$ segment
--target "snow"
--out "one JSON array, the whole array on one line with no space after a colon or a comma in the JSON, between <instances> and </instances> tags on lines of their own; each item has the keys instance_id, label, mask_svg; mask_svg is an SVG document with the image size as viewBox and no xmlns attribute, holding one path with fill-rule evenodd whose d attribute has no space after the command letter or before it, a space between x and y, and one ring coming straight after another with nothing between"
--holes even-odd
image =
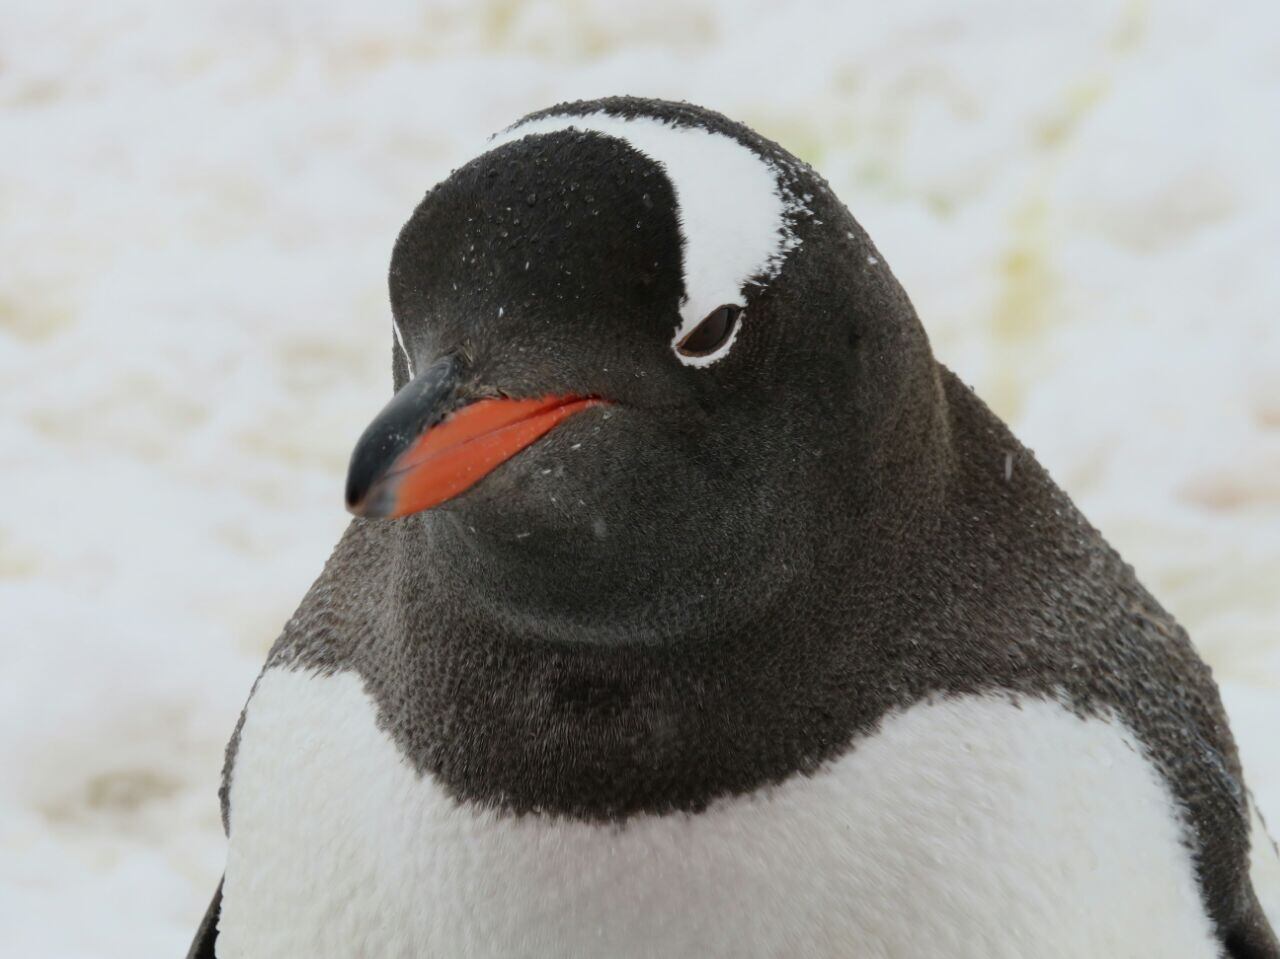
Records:
<instances>
[{"instance_id":1,"label":"snow","mask_svg":"<svg viewBox=\"0 0 1280 959\"><path fill-rule=\"evenodd\" d=\"M864 224L916 302L939 354L995 405L1188 628L1223 682L1252 786L1272 824L1280 821L1280 488L1280 124L1280 4L1245 0L1227 9L1193 2L908 2L830 11L826 4L657 0L621 15L609 1L408 3L39 4L0 0L0 460L8 503L0 530L0 926L11 954L80 957L181 954L216 882L224 853L215 794L223 746L265 652L343 529L342 478L352 442L389 393L391 337L384 276L395 232L426 189L523 113L562 100L623 92L691 99L745 120L818 166Z\"/></svg>"}]
</instances>

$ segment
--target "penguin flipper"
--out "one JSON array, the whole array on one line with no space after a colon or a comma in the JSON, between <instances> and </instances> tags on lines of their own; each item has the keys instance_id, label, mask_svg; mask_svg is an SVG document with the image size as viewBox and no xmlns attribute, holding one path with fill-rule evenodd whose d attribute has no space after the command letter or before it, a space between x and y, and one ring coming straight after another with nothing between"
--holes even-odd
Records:
<instances>
[{"instance_id":1,"label":"penguin flipper","mask_svg":"<svg viewBox=\"0 0 1280 959\"><path fill-rule=\"evenodd\" d=\"M220 880L207 910L197 930L187 955L186 959L215 959L215 947L223 884Z\"/></svg>"},{"instance_id":2,"label":"penguin flipper","mask_svg":"<svg viewBox=\"0 0 1280 959\"><path fill-rule=\"evenodd\" d=\"M1250 889L1250 907L1243 921L1225 937L1224 946L1226 959L1280 959L1280 945L1265 916L1256 898Z\"/></svg>"},{"instance_id":3,"label":"penguin flipper","mask_svg":"<svg viewBox=\"0 0 1280 959\"><path fill-rule=\"evenodd\" d=\"M1250 881L1246 890L1246 902L1241 921L1223 938L1228 959L1280 959L1280 938L1276 931L1280 924L1280 849L1268 833L1266 825L1252 795L1248 793L1248 806L1251 812L1250 835Z\"/></svg>"}]
</instances>

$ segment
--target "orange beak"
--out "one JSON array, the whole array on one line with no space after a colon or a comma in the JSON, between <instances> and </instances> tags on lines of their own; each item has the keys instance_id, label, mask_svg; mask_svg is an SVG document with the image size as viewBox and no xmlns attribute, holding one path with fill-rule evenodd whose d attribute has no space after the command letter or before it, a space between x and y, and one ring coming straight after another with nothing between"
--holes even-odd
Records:
<instances>
[{"instance_id":1,"label":"orange beak","mask_svg":"<svg viewBox=\"0 0 1280 959\"><path fill-rule=\"evenodd\" d=\"M435 507L465 492L502 464L572 416L603 401L591 397L553 396L534 399L486 398L465 405L436 422L438 407L456 401L456 364L445 359L426 370L398 392L361 437L352 456L346 491L347 508L358 517L395 518Z\"/></svg>"},{"instance_id":2,"label":"orange beak","mask_svg":"<svg viewBox=\"0 0 1280 959\"><path fill-rule=\"evenodd\" d=\"M537 399L484 399L464 407L421 435L396 458L357 503L348 502L350 511L359 516L399 517L435 507L469 489L503 463L533 443L569 417L601 401L568 396Z\"/></svg>"}]
</instances>

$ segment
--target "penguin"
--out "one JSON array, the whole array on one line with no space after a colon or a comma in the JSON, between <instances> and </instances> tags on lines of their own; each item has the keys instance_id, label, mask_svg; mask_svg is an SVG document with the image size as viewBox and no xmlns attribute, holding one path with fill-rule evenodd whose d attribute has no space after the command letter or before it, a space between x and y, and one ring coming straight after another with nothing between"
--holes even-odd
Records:
<instances>
[{"instance_id":1,"label":"penguin","mask_svg":"<svg viewBox=\"0 0 1280 959\"><path fill-rule=\"evenodd\" d=\"M745 126L696 105L624 97L558 105L522 118L426 194L396 240L389 273L394 395L354 446L345 497L355 518L267 657L228 748L221 799L228 844L224 876L189 955L204 957L791 957L1279 959L1280 947L1250 877L1276 856L1252 803L1214 680L1184 632L983 401L935 358L915 309L870 238L813 168Z\"/></svg>"}]
</instances>

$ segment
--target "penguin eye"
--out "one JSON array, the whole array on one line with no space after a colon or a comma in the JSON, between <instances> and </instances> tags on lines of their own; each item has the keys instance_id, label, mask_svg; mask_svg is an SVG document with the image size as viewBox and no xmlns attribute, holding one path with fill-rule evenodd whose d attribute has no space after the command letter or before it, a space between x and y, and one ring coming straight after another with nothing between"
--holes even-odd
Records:
<instances>
[{"instance_id":1,"label":"penguin eye","mask_svg":"<svg viewBox=\"0 0 1280 959\"><path fill-rule=\"evenodd\" d=\"M704 357L717 351L731 338L742 310L738 305L726 304L715 309L680 341L676 345L676 349L681 355L691 357Z\"/></svg>"}]
</instances>

